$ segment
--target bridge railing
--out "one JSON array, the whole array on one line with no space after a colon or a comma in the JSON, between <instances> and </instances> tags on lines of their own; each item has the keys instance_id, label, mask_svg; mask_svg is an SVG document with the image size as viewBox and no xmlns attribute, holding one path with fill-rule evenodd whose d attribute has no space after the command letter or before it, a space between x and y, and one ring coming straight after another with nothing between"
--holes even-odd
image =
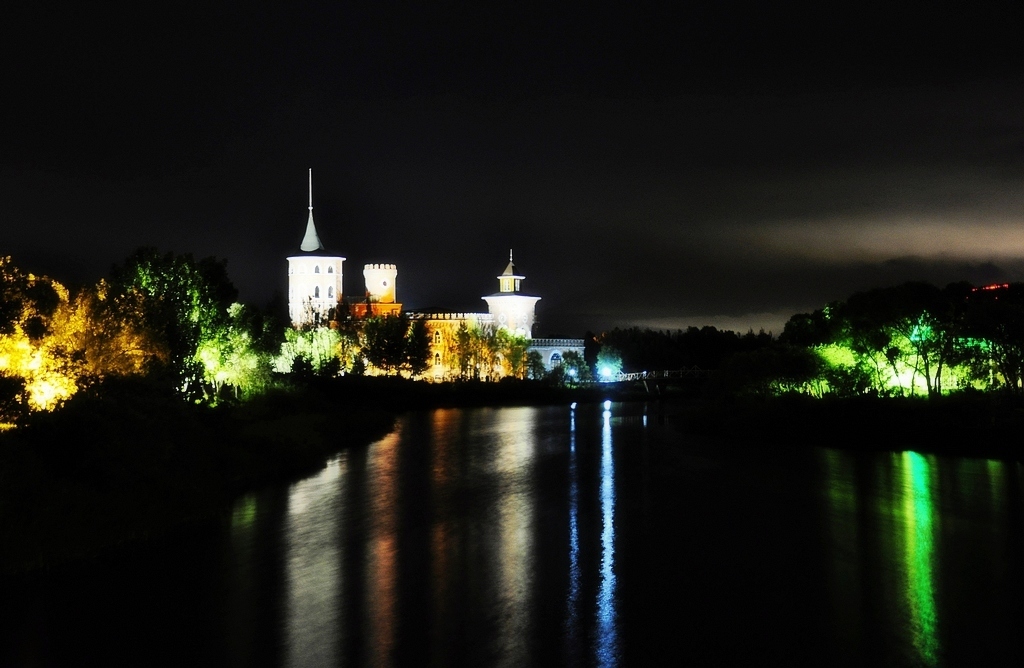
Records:
<instances>
[{"instance_id":1,"label":"bridge railing","mask_svg":"<svg viewBox=\"0 0 1024 668\"><path fill-rule=\"evenodd\" d=\"M704 369L694 366L694 367L675 370L631 372L629 373L620 372L609 378L598 378L599 382L623 382L680 378L706 378L713 375L713 370Z\"/></svg>"}]
</instances>

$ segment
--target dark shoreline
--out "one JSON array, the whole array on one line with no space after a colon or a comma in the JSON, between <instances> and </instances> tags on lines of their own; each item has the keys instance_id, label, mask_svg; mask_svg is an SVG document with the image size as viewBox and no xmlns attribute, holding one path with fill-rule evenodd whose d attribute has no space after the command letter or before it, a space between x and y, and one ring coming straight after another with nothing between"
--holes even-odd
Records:
<instances>
[{"instance_id":1,"label":"dark shoreline","mask_svg":"<svg viewBox=\"0 0 1024 668\"><path fill-rule=\"evenodd\" d=\"M120 544L152 539L196 523L229 520L231 503L238 495L267 485L298 480L320 470L332 456L349 447L367 444L390 433L400 412L427 408L550 404L601 400L601 390L557 388L530 383L482 383L427 384L401 378L310 379L290 390L279 390L241 404L212 408L186 404L170 392L145 381L120 381L95 392L77 396L59 411L34 416L24 427L0 434L0 524L7 548L0 557L0 574L33 571L94 557Z\"/></svg>"},{"instance_id":2,"label":"dark shoreline","mask_svg":"<svg viewBox=\"0 0 1024 668\"><path fill-rule=\"evenodd\" d=\"M673 424L681 432L711 438L745 439L778 448L814 445L858 451L916 451L920 453L1024 462L1024 406L1005 397L978 394L927 398L881 398L868 396L848 399L818 399L802 396L777 397L765 400L731 398L678 405L671 411Z\"/></svg>"},{"instance_id":3,"label":"dark shoreline","mask_svg":"<svg viewBox=\"0 0 1024 668\"><path fill-rule=\"evenodd\" d=\"M394 378L314 380L294 390L273 392L249 402L214 409L185 404L172 395L141 382L118 385L98 396L79 396L61 411L36 417L25 428L0 435L0 518L7 547L0 561L0 573L32 571L90 558L122 543L152 539L197 522L226 521L235 497L266 485L297 480L320 470L333 455L348 447L368 444L390 432L400 412L441 407L536 405L647 400L655 402L674 430L708 439L745 439L773 448L819 445L856 450L909 451L1024 461L1020 435L1024 426L1024 409L1015 403L986 395L918 399L883 399L821 400L790 396L766 400L701 399L692 391L649 395L643 387L595 386L571 389L527 383L474 383L430 384Z\"/></svg>"}]
</instances>

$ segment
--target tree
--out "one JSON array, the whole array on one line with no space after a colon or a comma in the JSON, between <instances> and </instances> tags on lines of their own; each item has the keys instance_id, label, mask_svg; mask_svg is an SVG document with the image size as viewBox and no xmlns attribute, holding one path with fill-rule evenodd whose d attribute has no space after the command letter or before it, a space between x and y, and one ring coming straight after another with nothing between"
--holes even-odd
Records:
<instances>
[{"instance_id":1,"label":"tree","mask_svg":"<svg viewBox=\"0 0 1024 668\"><path fill-rule=\"evenodd\" d=\"M25 380L21 377L0 372L0 424L16 422L24 415L28 400Z\"/></svg>"},{"instance_id":2,"label":"tree","mask_svg":"<svg viewBox=\"0 0 1024 668\"><path fill-rule=\"evenodd\" d=\"M274 369L280 373L293 373L297 367L305 374L308 366L309 375L332 375L336 375L341 369L340 355L342 344L342 337L337 330L326 327L312 329L297 330L292 328L285 329L285 342L281 345L280 350L273 363Z\"/></svg>"},{"instance_id":3,"label":"tree","mask_svg":"<svg viewBox=\"0 0 1024 668\"><path fill-rule=\"evenodd\" d=\"M248 398L264 392L271 384L273 359L269 351L261 349L264 322L254 310L236 302L228 310L228 322L214 331L200 342L196 352L196 359L202 363L206 384L210 389L205 398L215 401L219 398L222 388L229 387L233 389L235 398Z\"/></svg>"},{"instance_id":4,"label":"tree","mask_svg":"<svg viewBox=\"0 0 1024 668\"><path fill-rule=\"evenodd\" d=\"M1017 283L986 289L977 289L968 294L965 313L963 354L977 370L977 375L991 378L1010 394L1017 397L1024 396L1024 284Z\"/></svg>"},{"instance_id":5,"label":"tree","mask_svg":"<svg viewBox=\"0 0 1024 668\"><path fill-rule=\"evenodd\" d=\"M496 352L496 356L500 361L502 369L502 375L506 377L512 377L521 379L525 377L527 368L527 352L531 342L524 336L515 334L504 328L499 328L493 335L493 348Z\"/></svg>"},{"instance_id":6,"label":"tree","mask_svg":"<svg viewBox=\"0 0 1024 668\"><path fill-rule=\"evenodd\" d=\"M370 364L389 374L403 370L416 376L428 367L429 356L429 338L425 323L421 319L412 324L407 314L378 316L367 319L364 329L363 355Z\"/></svg>"},{"instance_id":7,"label":"tree","mask_svg":"<svg viewBox=\"0 0 1024 668\"><path fill-rule=\"evenodd\" d=\"M582 354L573 350L569 350L564 353L562 357L562 364L552 371L561 373L565 384L574 385L584 381L591 380L591 375L590 370Z\"/></svg>"},{"instance_id":8,"label":"tree","mask_svg":"<svg viewBox=\"0 0 1024 668\"><path fill-rule=\"evenodd\" d=\"M421 319L412 321L407 331L405 346L403 365L413 377L423 373L430 364L430 338L425 321Z\"/></svg>"},{"instance_id":9,"label":"tree","mask_svg":"<svg viewBox=\"0 0 1024 668\"><path fill-rule=\"evenodd\" d=\"M820 359L811 349L777 343L775 346L740 352L731 356L718 377L718 382L736 394L749 394L762 398L793 392L811 393L815 379L820 376Z\"/></svg>"},{"instance_id":10,"label":"tree","mask_svg":"<svg viewBox=\"0 0 1024 668\"><path fill-rule=\"evenodd\" d=\"M597 354L596 363L597 374L599 380L612 380L622 371L622 357L620 352L615 348L609 345L602 345Z\"/></svg>"},{"instance_id":11,"label":"tree","mask_svg":"<svg viewBox=\"0 0 1024 668\"><path fill-rule=\"evenodd\" d=\"M528 378L535 380L539 380L545 377L547 371L543 361L542 355L537 350L532 350L527 353L526 371Z\"/></svg>"},{"instance_id":12,"label":"tree","mask_svg":"<svg viewBox=\"0 0 1024 668\"><path fill-rule=\"evenodd\" d=\"M169 365L180 392L187 396L200 396L205 376L203 365L196 356L201 343L222 335L218 330L227 325L229 306L235 301L237 291L227 277L226 261L208 258L197 261L190 255L160 254L153 248L140 248L121 264L112 269L111 289L116 295L127 296L136 291L144 296L145 321L151 335L163 338L169 352Z\"/></svg>"}]
</instances>

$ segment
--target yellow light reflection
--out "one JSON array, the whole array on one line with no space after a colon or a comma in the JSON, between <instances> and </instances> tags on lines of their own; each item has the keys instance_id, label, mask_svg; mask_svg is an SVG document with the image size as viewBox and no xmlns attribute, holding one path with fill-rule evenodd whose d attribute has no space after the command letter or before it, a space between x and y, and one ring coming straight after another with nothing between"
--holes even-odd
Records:
<instances>
[{"instance_id":1,"label":"yellow light reflection","mask_svg":"<svg viewBox=\"0 0 1024 668\"><path fill-rule=\"evenodd\" d=\"M929 463L925 457L915 452L904 452L902 456L903 496L903 506L905 537L906 595L910 616L910 627L914 645L923 663L934 666L938 661L939 648L933 578L934 547L933 538L934 532Z\"/></svg>"},{"instance_id":2,"label":"yellow light reflection","mask_svg":"<svg viewBox=\"0 0 1024 668\"><path fill-rule=\"evenodd\" d=\"M395 639L397 606L397 569L398 489L398 450L401 437L401 428L371 446L367 454L367 475L370 512L369 517L373 518L368 544L365 578L369 641L369 650L373 658L371 663L378 665L390 665L392 661Z\"/></svg>"},{"instance_id":3,"label":"yellow light reflection","mask_svg":"<svg viewBox=\"0 0 1024 668\"><path fill-rule=\"evenodd\" d=\"M450 592L454 584L452 576L457 534L453 529L446 513L439 513L431 529L431 557L433 600L433 619L439 622L433 624L431 640L435 649L435 660L438 665L448 665L456 659L447 655L450 650L449 636L450 630L440 621L449 619L454 616ZM431 494L435 501L446 497L456 472L455 449L451 447L453 435L458 431L463 414L460 410L438 409L432 412L431 475Z\"/></svg>"},{"instance_id":4,"label":"yellow light reflection","mask_svg":"<svg viewBox=\"0 0 1024 668\"><path fill-rule=\"evenodd\" d=\"M534 424L536 408L504 409L500 412L494 426L497 449L493 453L493 465L502 477L503 492L497 502L498 552L498 588L503 611L500 636L503 640L503 656L509 665L526 665L528 661L525 639L529 632L530 595L532 590L533 518L533 491L524 486L530 481L529 469L533 463L536 448Z\"/></svg>"}]
</instances>

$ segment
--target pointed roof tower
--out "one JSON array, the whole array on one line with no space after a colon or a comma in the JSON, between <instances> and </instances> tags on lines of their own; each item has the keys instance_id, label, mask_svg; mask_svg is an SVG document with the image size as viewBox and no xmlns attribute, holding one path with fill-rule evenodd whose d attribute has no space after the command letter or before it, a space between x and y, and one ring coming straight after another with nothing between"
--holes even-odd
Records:
<instances>
[{"instance_id":1,"label":"pointed roof tower","mask_svg":"<svg viewBox=\"0 0 1024 668\"><path fill-rule=\"evenodd\" d=\"M512 257L512 249L510 249L509 263L503 273L497 277L499 281L499 293L518 293L520 289L520 283L526 276L517 274Z\"/></svg>"},{"instance_id":2,"label":"pointed roof tower","mask_svg":"<svg viewBox=\"0 0 1024 668\"><path fill-rule=\"evenodd\" d=\"M525 277L517 272L512 257L512 253L510 249L509 262L503 273L497 277L499 281L499 292L482 298L488 305L488 311L493 317L496 325L528 338L532 336L532 331L535 320L535 304L541 297L521 293L521 282Z\"/></svg>"},{"instance_id":3,"label":"pointed roof tower","mask_svg":"<svg viewBox=\"0 0 1024 668\"><path fill-rule=\"evenodd\" d=\"M312 195L311 172L311 167L309 170L309 215L306 230L300 248L303 252L312 252L325 249L317 234L313 217Z\"/></svg>"},{"instance_id":4,"label":"pointed roof tower","mask_svg":"<svg viewBox=\"0 0 1024 668\"><path fill-rule=\"evenodd\" d=\"M502 274L502 276L516 276L515 267L513 261L513 253L511 248L510 250L509 259L509 263L506 268Z\"/></svg>"}]
</instances>

